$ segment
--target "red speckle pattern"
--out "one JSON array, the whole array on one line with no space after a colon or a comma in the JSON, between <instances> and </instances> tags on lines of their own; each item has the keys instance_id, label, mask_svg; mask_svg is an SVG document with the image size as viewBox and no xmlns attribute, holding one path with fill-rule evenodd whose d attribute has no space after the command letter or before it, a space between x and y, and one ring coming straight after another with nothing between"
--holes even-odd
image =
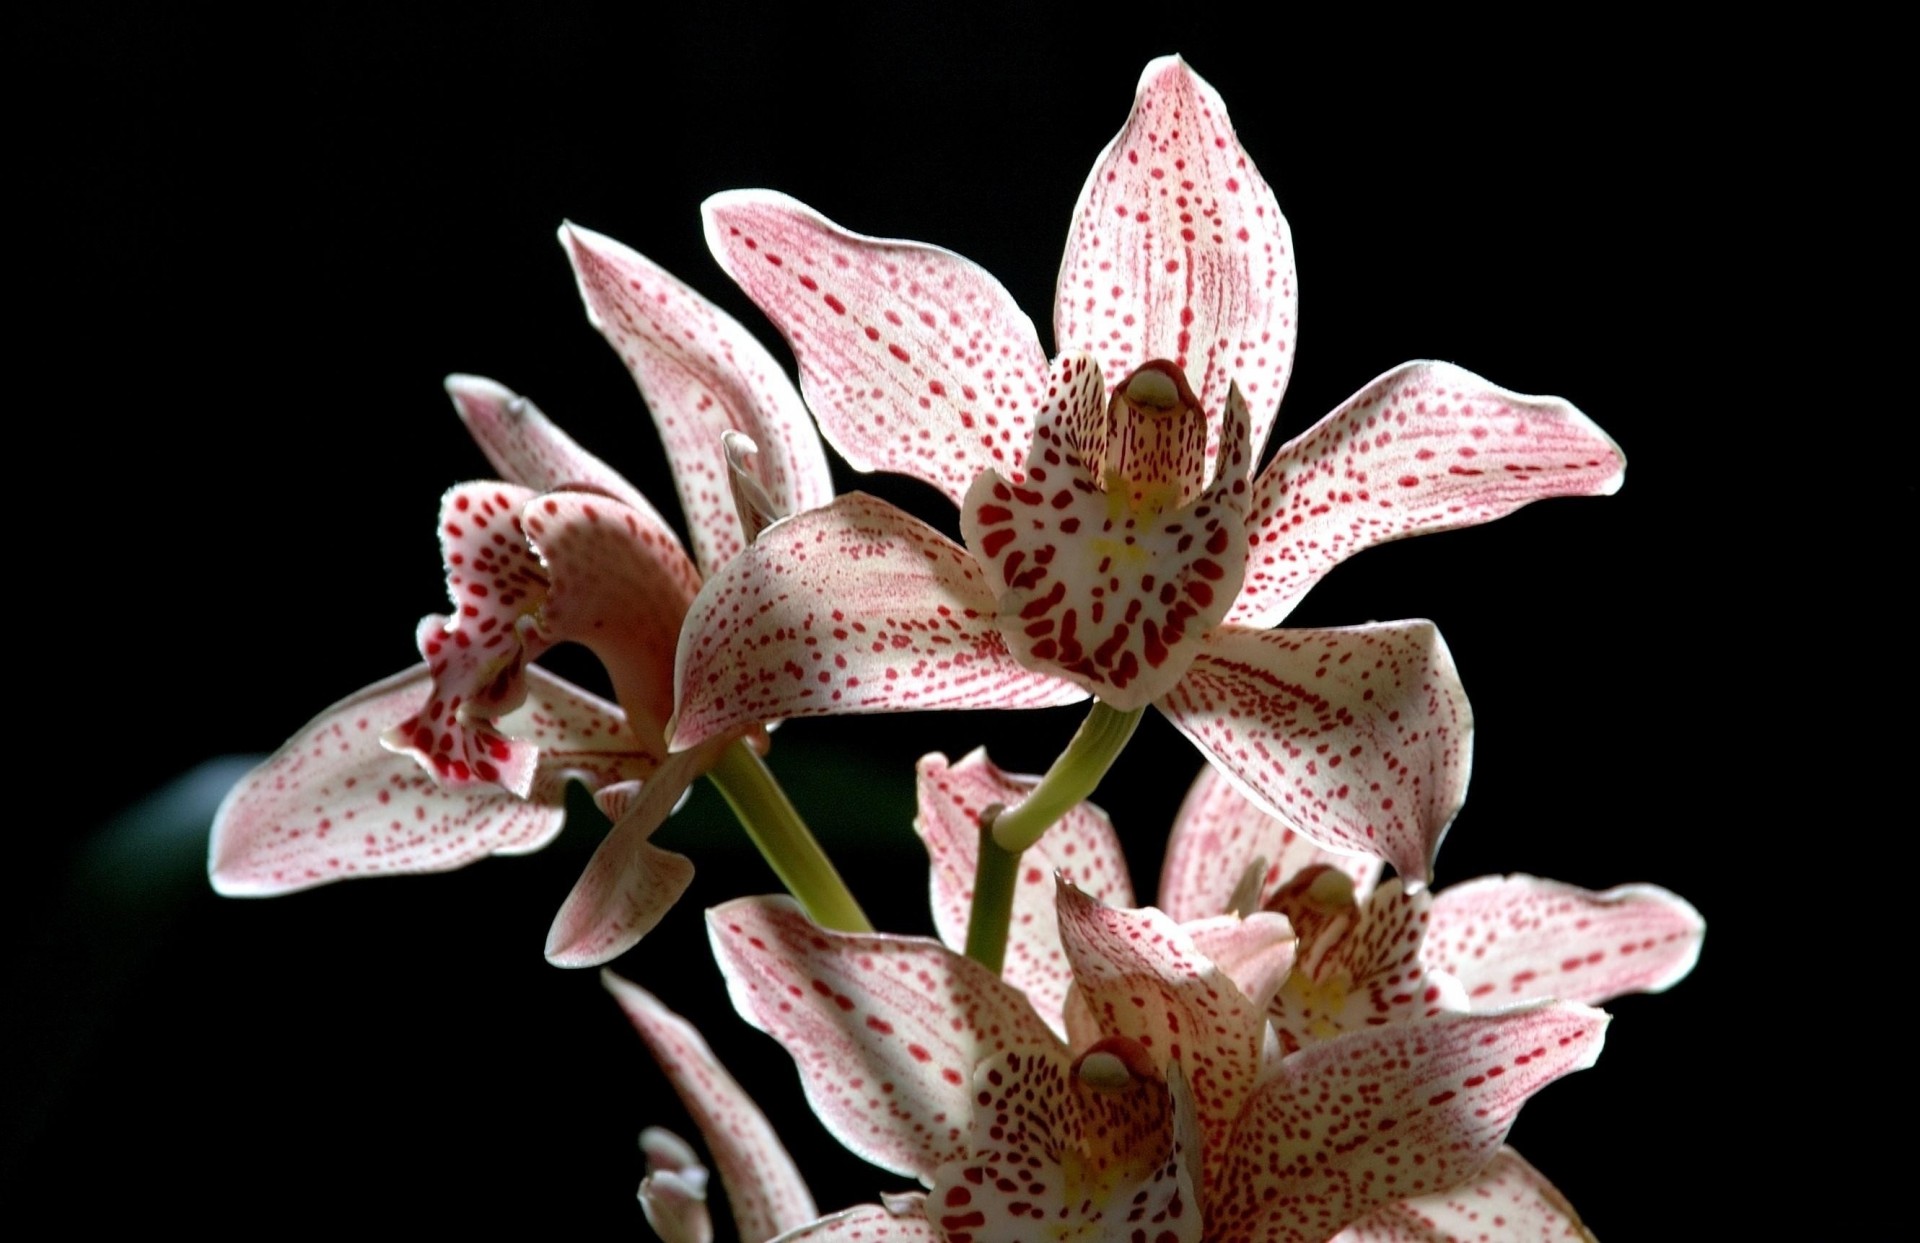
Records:
<instances>
[{"instance_id":1,"label":"red speckle pattern","mask_svg":"<svg viewBox=\"0 0 1920 1243\"><path fill-rule=\"evenodd\" d=\"M1328 852L1281 821L1261 811L1211 764L1201 770L1177 814L1164 858L1158 893L1160 907L1177 921L1188 922L1228 912L1248 870L1257 867L1260 874L1247 909L1262 907L1283 881L1308 867L1321 864L1335 866L1352 877L1357 895L1364 898L1378 881L1384 866L1379 857Z\"/></svg>"},{"instance_id":2,"label":"red speckle pattern","mask_svg":"<svg viewBox=\"0 0 1920 1243\"><path fill-rule=\"evenodd\" d=\"M1226 625L1215 632L1187 675L1159 706L1255 803L1329 848L1381 856L1409 881L1426 882L1434 853L1464 799L1471 754L1471 713L1449 653L1431 622L1411 621L1341 629L1252 631Z\"/></svg>"},{"instance_id":3,"label":"red speckle pattern","mask_svg":"<svg viewBox=\"0 0 1920 1243\"><path fill-rule=\"evenodd\" d=\"M208 864L214 888L225 895L279 895L350 877L450 870L495 853L525 853L544 846L561 828L566 779L573 775L595 788L649 774L661 762L662 750L643 746L627 728L619 709L534 667L526 671L528 694L522 706L499 721L502 733L534 743L539 758L528 799L522 800L491 786L444 787L411 758L385 749L380 734L423 711L432 693L432 678L424 665L378 683L324 711L229 792L214 820Z\"/></svg>"},{"instance_id":4,"label":"red speckle pattern","mask_svg":"<svg viewBox=\"0 0 1920 1243\"><path fill-rule=\"evenodd\" d=\"M1242 579L1248 455L1246 406L1236 398L1228 400L1226 456L1210 487L1201 492L1196 481L1171 486L1199 494L1178 509L1138 503L1129 493L1136 481L1101 472L1099 457L1084 457L1103 402L1101 376L1088 355L1076 354L1060 358L1036 428L1023 485L989 469L976 480L962 508L962 531L996 593L997 622L1010 650L1029 667L1069 679L1122 711L1150 703L1176 684L1209 632L1226 614Z\"/></svg>"},{"instance_id":5,"label":"red speckle pattern","mask_svg":"<svg viewBox=\"0 0 1920 1243\"><path fill-rule=\"evenodd\" d=\"M943 1243L942 1233L925 1215L921 1197L915 1196L910 1211L900 1212L891 1207L876 1205L863 1205L831 1215L806 1228L784 1237L780 1243Z\"/></svg>"},{"instance_id":6,"label":"red speckle pattern","mask_svg":"<svg viewBox=\"0 0 1920 1243\"><path fill-rule=\"evenodd\" d=\"M831 713L964 707L1021 708L1073 703L1086 697L1080 688L1023 668L1007 651L995 622L993 599L973 558L935 530L876 498L855 493L776 525L708 582L691 608L679 648L676 677L679 711L672 733L674 747L688 747L722 733L780 718Z\"/></svg>"},{"instance_id":7,"label":"red speckle pattern","mask_svg":"<svg viewBox=\"0 0 1920 1243\"><path fill-rule=\"evenodd\" d=\"M1051 1048L1057 1042L1020 993L975 963L929 940L894 936L841 934L818 929L786 898L736 899L709 912L707 924L735 1009L794 1055L813 1111L844 1145L863 1158L903 1175L930 1177L942 1164L965 1154L972 1110L971 1073L980 1060L1006 1048Z\"/></svg>"},{"instance_id":8,"label":"red speckle pattern","mask_svg":"<svg viewBox=\"0 0 1920 1243\"><path fill-rule=\"evenodd\" d=\"M1219 95L1175 56L1153 61L1143 73L1128 122L1101 155L1082 190L1064 255L1055 307L1055 340L1060 351L1090 351L1108 375L1123 376L1150 359L1168 358L1187 373L1206 413L1223 408L1229 384L1237 383L1252 411L1251 444L1263 446L1278 409L1291 366L1297 298L1290 232L1270 188L1240 145ZM1218 434L1209 439L1208 460L1218 455Z\"/></svg>"},{"instance_id":9,"label":"red speckle pattern","mask_svg":"<svg viewBox=\"0 0 1920 1243\"><path fill-rule=\"evenodd\" d=\"M468 375L451 375L445 381L446 390L466 428L503 479L536 491L571 489L601 492L637 509L652 510L650 504L624 478L565 434L530 400L487 378Z\"/></svg>"},{"instance_id":10,"label":"red speckle pattern","mask_svg":"<svg viewBox=\"0 0 1920 1243\"><path fill-rule=\"evenodd\" d=\"M1274 626L1336 564L1364 548L1396 539L1486 522L1544 497L1612 494L1622 483L1625 460L1613 442L1581 412L1558 398L1516 395L1450 363L1414 361L1380 376L1302 435L1283 445L1256 484L1250 520L1251 548L1245 587L1227 620L1256 627Z\"/></svg>"},{"instance_id":11,"label":"red speckle pattern","mask_svg":"<svg viewBox=\"0 0 1920 1243\"><path fill-rule=\"evenodd\" d=\"M601 978L638 1031L707 1140L741 1239L763 1240L813 1222L819 1216L807 1187L765 1116L718 1061L696 1029L641 988L608 972Z\"/></svg>"},{"instance_id":12,"label":"red speckle pattern","mask_svg":"<svg viewBox=\"0 0 1920 1243\"><path fill-rule=\"evenodd\" d=\"M1388 1205L1336 1236L1332 1243L1596 1243L1570 1204L1542 1175L1510 1148L1502 1148L1485 1170L1465 1184L1450 1191Z\"/></svg>"},{"instance_id":13,"label":"red speckle pattern","mask_svg":"<svg viewBox=\"0 0 1920 1243\"><path fill-rule=\"evenodd\" d=\"M1063 1006L1073 978L1060 941L1055 897L1056 875L1098 901L1123 908L1134 904L1123 851L1106 813L1084 801L1071 809L1022 855L1021 874L1014 891L1003 978L1022 991L1057 1035L1065 1036ZM1023 800L1038 781L1035 777L1004 773L979 748L953 765L940 753L923 757L917 766L918 812L914 825L930 855L931 902L940 937L953 949L964 947L977 864L981 816L991 804L1011 808Z\"/></svg>"},{"instance_id":14,"label":"red speckle pattern","mask_svg":"<svg viewBox=\"0 0 1920 1243\"><path fill-rule=\"evenodd\" d=\"M718 194L705 204L708 242L717 260L784 333L798 360L803 390L827 440L857 469L894 471L928 481L958 503L982 469L1014 470L1027 444L1046 373L1046 359L1032 324L1001 284L975 263L936 247L853 234L786 196L763 190Z\"/></svg>"},{"instance_id":15,"label":"red speckle pattern","mask_svg":"<svg viewBox=\"0 0 1920 1243\"><path fill-rule=\"evenodd\" d=\"M822 447L806 410L781 366L740 323L640 254L603 235L569 224L559 231L591 321L621 356L645 399L670 460L698 564L709 575L739 552L746 542L732 494L721 435L730 429L747 435L760 449L747 466L781 514L817 507L832 498L832 486Z\"/></svg>"}]
</instances>

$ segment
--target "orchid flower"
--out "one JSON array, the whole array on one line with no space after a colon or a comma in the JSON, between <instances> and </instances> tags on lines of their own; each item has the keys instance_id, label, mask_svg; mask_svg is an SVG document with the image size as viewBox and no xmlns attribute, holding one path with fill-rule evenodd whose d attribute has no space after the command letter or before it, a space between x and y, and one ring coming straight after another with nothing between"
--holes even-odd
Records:
<instances>
[{"instance_id":1,"label":"orchid flower","mask_svg":"<svg viewBox=\"0 0 1920 1243\"><path fill-rule=\"evenodd\" d=\"M972 262L937 247L854 234L789 198L767 191L722 193L704 206L710 248L793 346L808 402L826 438L858 469L902 472L932 484L958 507L965 548L888 504L857 493L778 525L708 582L692 606L678 656L671 746L685 749L761 720L825 713L1060 705L1093 696L1120 714L1155 704L1244 792L1326 846L1381 855L1409 882L1421 882L1464 791L1468 718L1449 657L1429 622L1403 622L1349 629L1273 630L1311 585L1347 556L1384 541L1486 521L1541 497L1612 493L1624 463L1612 441L1566 401L1517 395L1445 362L1413 362L1379 376L1252 474L1292 368L1296 295L1290 232L1273 193L1238 143L1218 94L1176 57L1148 65L1127 123L1096 163L1076 207L1058 283L1051 368L1033 325L998 282Z\"/></svg>"},{"instance_id":2,"label":"orchid flower","mask_svg":"<svg viewBox=\"0 0 1920 1243\"><path fill-rule=\"evenodd\" d=\"M665 740L677 633L700 585L774 517L823 504L832 494L823 451L799 397L766 350L737 322L642 256L606 237L569 225L560 231L591 320L625 360L663 436L692 535L692 559L661 515L622 477L576 444L531 403L490 380L456 375L446 382L457 412L501 478L455 486L441 504L440 533L452 612L423 620L417 634L423 662L327 709L230 792L216 818L210 850L212 884L223 894L280 894L348 877L450 870L491 854L537 850L560 830L567 779L584 780L615 824L552 925L547 956L568 966L606 961L640 939L687 887L691 863L647 841L698 776L713 771L737 804L767 781L756 757L734 742L760 731L758 722L716 732L692 749L669 753ZM607 668L618 707L548 674L530 662L566 640L587 645ZM798 867L826 866L797 847ZM854 908L841 922L864 927Z\"/></svg>"}]
</instances>

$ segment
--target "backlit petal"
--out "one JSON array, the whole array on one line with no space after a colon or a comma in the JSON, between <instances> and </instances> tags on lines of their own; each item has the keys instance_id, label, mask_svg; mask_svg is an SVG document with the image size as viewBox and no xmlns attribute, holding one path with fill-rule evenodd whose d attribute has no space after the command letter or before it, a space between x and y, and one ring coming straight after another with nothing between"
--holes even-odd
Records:
<instances>
[{"instance_id":1,"label":"backlit petal","mask_svg":"<svg viewBox=\"0 0 1920 1243\"><path fill-rule=\"evenodd\" d=\"M786 898L738 899L708 912L709 932L734 1005L744 1018L779 1041L795 1058L810 1103L824 1125L851 1151L885 1168L927 1180L946 1161L963 1155L972 1106L970 1083L974 1065L997 1051L1018 1046L1047 1047L1057 1042L1023 996L980 966L931 940L896 936L842 934L819 929Z\"/></svg>"},{"instance_id":2,"label":"backlit petal","mask_svg":"<svg viewBox=\"0 0 1920 1243\"><path fill-rule=\"evenodd\" d=\"M1297 297L1290 234L1272 192L1237 140L1219 95L1176 56L1153 61L1142 75L1129 121L1101 155L1080 195L1060 274L1055 313L1056 348L1092 352L1111 382L1153 358L1171 359L1185 371L1211 420L1224 408L1229 384L1237 381L1252 411L1252 440L1256 458L1274 421L1291 366ZM1209 461L1218 449L1217 423L1209 436Z\"/></svg>"},{"instance_id":3,"label":"backlit petal","mask_svg":"<svg viewBox=\"0 0 1920 1243\"><path fill-rule=\"evenodd\" d=\"M1387 1203L1447 1192L1473 1179L1491 1163L1522 1103L1536 1091L1565 1074L1591 1065L1601 1046L1607 1015L1585 1007L1558 1003L1491 1014L1461 1014L1352 1033L1289 1057L1250 1103L1226 1160L1218 1198L1208 1199L1209 1231L1214 1239L1318 1243Z\"/></svg>"},{"instance_id":4,"label":"backlit petal","mask_svg":"<svg viewBox=\"0 0 1920 1243\"><path fill-rule=\"evenodd\" d=\"M1013 901L1003 978L1024 993L1058 1035L1065 1035L1062 1005L1073 978L1060 944L1054 894L1056 873L1100 902L1123 907L1134 904L1124 854L1107 815L1092 803L1080 802L1022 855ZM970 914L978 856L980 815L994 803L1010 808L1024 799L1038 781L1035 777L1005 773L992 764L983 748L950 765L940 753L923 757L918 764L918 814L914 823L931 857L931 898L936 928L950 948L963 948Z\"/></svg>"},{"instance_id":5,"label":"backlit petal","mask_svg":"<svg viewBox=\"0 0 1920 1243\"><path fill-rule=\"evenodd\" d=\"M1384 882L1359 909L1357 916L1326 943L1317 942L1303 949L1299 968L1288 978L1268 1012L1285 1051L1290 1053L1349 1031L1417 1020L1466 1006L1454 981L1430 974L1420 952L1434 898L1430 890L1407 891L1397 876ZM1305 928L1310 920L1296 917L1296 923Z\"/></svg>"},{"instance_id":6,"label":"backlit petal","mask_svg":"<svg viewBox=\"0 0 1920 1243\"><path fill-rule=\"evenodd\" d=\"M699 565L708 575L738 552L745 542L730 488L721 435L730 429L748 435L761 450L748 464L767 494L786 513L823 505L833 493L824 453L811 419L780 364L740 323L640 254L606 236L567 223L559 231L591 321L625 361L655 421L670 462Z\"/></svg>"},{"instance_id":7,"label":"backlit petal","mask_svg":"<svg viewBox=\"0 0 1920 1243\"><path fill-rule=\"evenodd\" d=\"M945 1235L921 1213L895 1213L892 1209L879 1205L862 1205L829 1216L780 1238L777 1243L945 1243Z\"/></svg>"},{"instance_id":8,"label":"backlit petal","mask_svg":"<svg viewBox=\"0 0 1920 1243\"><path fill-rule=\"evenodd\" d=\"M1629 885L1597 893L1553 881L1518 875L1483 878L1444 889L1436 898L1423 956L1431 964L1458 977L1476 1010L1547 997L1597 1004L1627 993L1662 991L1688 974L1697 959L1706 927L1697 910L1676 895L1653 885Z\"/></svg>"},{"instance_id":9,"label":"backlit petal","mask_svg":"<svg viewBox=\"0 0 1920 1243\"><path fill-rule=\"evenodd\" d=\"M670 734L676 749L752 724L796 716L964 707L1047 707L1085 699L1085 691L1058 679L1026 670L1009 655L993 620L993 599L973 558L932 528L872 496L844 494L824 509L798 514L767 529L754 544L707 582L688 614L677 659L678 717Z\"/></svg>"},{"instance_id":10,"label":"backlit petal","mask_svg":"<svg viewBox=\"0 0 1920 1243\"><path fill-rule=\"evenodd\" d=\"M601 491L636 508L651 510L650 503L619 474L579 446L530 401L488 378L453 374L445 379L445 388L465 426L502 478L537 492L564 489Z\"/></svg>"},{"instance_id":11,"label":"backlit petal","mask_svg":"<svg viewBox=\"0 0 1920 1243\"><path fill-rule=\"evenodd\" d=\"M1336 564L1364 548L1412 535L1448 530L1493 520L1538 498L1612 494L1622 485L1625 459L1610 439L1573 406L1557 398L1520 396L1446 362L1413 362L1380 376L1302 435L1285 444L1258 480L1249 525L1252 548L1245 586L1227 620L1259 628L1274 625Z\"/></svg>"},{"instance_id":12,"label":"backlit petal","mask_svg":"<svg viewBox=\"0 0 1920 1243\"><path fill-rule=\"evenodd\" d=\"M1210 764L1202 770L1181 805L1168 844L1159 885L1159 906L1182 923L1237 909L1235 902L1244 896L1247 911L1260 909L1285 880L1308 867L1321 864L1336 866L1353 878L1356 890L1363 898L1377 882L1384 865L1378 857L1328 852L1254 805L1221 771ZM1247 883L1250 868L1258 873Z\"/></svg>"},{"instance_id":13,"label":"backlit petal","mask_svg":"<svg viewBox=\"0 0 1920 1243\"><path fill-rule=\"evenodd\" d=\"M457 868L494 853L525 853L543 847L562 826L565 779L576 774L595 786L652 772L661 755L638 748L615 707L536 669L528 669L529 700L500 724L508 733L535 738L541 757L530 800L520 800L491 786L444 789L413 760L383 748L379 735L424 709L431 692L431 676L423 664L377 684L326 709L230 791L215 817L208 865L215 890L231 896L276 895L356 876L430 872Z\"/></svg>"},{"instance_id":14,"label":"backlit petal","mask_svg":"<svg viewBox=\"0 0 1920 1243\"><path fill-rule=\"evenodd\" d=\"M1433 857L1464 796L1471 756L1472 715L1445 644L1431 622L1409 621L1340 629L1252 631L1226 625L1215 631L1187 675L1159 706L1238 787L1262 807L1325 848L1370 853L1385 860L1409 881L1426 882Z\"/></svg>"},{"instance_id":15,"label":"backlit petal","mask_svg":"<svg viewBox=\"0 0 1920 1243\"><path fill-rule=\"evenodd\" d=\"M1479 1175L1451 1191L1386 1205L1335 1237L1332 1243L1596 1243L1564 1196L1511 1148L1503 1148Z\"/></svg>"},{"instance_id":16,"label":"backlit petal","mask_svg":"<svg viewBox=\"0 0 1920 1243\"><path fill-rule=\"evenodd\" d=\"M1017 470L1046 379L1046 358L1031 321L996 279L972 262L938 247L853 234L785 195L759 190L718 194L705 203L708 242L717 260L778 326L795 352L806 397L827 439L856 469L893 471L926 480L958 503L981 469Z\"/></svg>"},{"instance_id":17,"label":"backlit petal","mask_svg":"<svg viewBox=\"0 0 1920 1243\"><path fill-rule=\"evenodd\" d=\"M819 1215L800 1173L763 1113L716 1058L698 1030L643 989L608 971L601 977L649 1047L700 1130L727 1193L740 1239L758 1242L814 1221Z\"/></svg>"}]
</instances>

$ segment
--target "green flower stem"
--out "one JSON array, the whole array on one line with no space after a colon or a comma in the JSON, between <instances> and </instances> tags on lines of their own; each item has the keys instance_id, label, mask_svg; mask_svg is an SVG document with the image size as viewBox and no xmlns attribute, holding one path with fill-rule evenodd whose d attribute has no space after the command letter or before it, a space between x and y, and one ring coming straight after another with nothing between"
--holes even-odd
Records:
<instances>
[{"instance_id":1,"label":"green flower stem","mask_svg":"<svg viewBox=\"0 0 1920 1243\"><path fill-rule=\"evenodd\" d=\"M873 926L761 757L743 741L736 740L724 749L718 762L707 774L776 875L816 924L832 930L861 933L873 932Z\"/></svg>"},{"instance_id":2,"label":"green flower stem","mask_svg":"<svg viewBox=\"0 0 1920 1243\"><path fill-rule=\"evenodd\" d=\"M983 813L973 899L969 918L966 955L998 974L1003 967L1019 856L1074 805L1090 796L1135 731L1145 707L1121 712L1096 699L1088 716L1067 747L1027 798L1009 811L992 806Z\"/></svg>"},{"instance_id":3,"label":"green flower stem","mask_svg":"<svg viewBox=\"0 0 1920 1243\"><path fill-rule=\"evenodd\" d=\"M1089 797L1132 736L1144 712L1144 706L1128 711L1117 710L1096 699L1086 720L1035 789L1020 804L996 817L991 825L993 838L1001 848L1016 855L1034 843L1075 804Z\"/></svg>"}]
</instances>

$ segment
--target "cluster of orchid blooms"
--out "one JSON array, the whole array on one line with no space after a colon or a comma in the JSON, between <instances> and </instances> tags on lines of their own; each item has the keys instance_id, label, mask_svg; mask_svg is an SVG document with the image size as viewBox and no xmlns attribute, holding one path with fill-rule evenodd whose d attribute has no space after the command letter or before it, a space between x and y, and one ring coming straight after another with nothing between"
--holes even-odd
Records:
<instances>
[{"instance_id":1,"label":"cluster of orchid blooms","mask_svg":"<svg viewBox=\"0 0 1920 1243\"><path fill-rule=\"evenodd\" d=\"M771 1127L690 1026L632 983L605 977L700 1126L743 1239L992 1241L1041 1238L1362 1241L1588 1237L1571 1207L1502 1140L1526 1097L1598 1055L1610 996L1667 987L1692 968L1704 927L1687 903L1650 885L1593 893L1519 875L1430 890L1431 861L1465 794L1473 722L1444 642L1425 620L1329 629L1274 628L1332 565L1373 543L1490 520L1539 497L1611 493L1624 469L1613 442L1565 401L1516 395L1444 362L1390 370L1256 468L1290 370L1296 299L1289 229L1211 87L1174 57L1147 67L1129 121L1096 163L1075 213L1057 290L1054 361L1003 287L970 261L935 247L856 235L772 191L722 193L705 206L712 252L792 345L805 397L744 327L633 250L573 225L560 232L591 319L628 365L666 442L692 550L641 494L518 395L475 376L447 381L457 411L501 477L448 491L439 530L453 608L420 624L421 663L330 708L233 790L215 822L209 868L221 893L278 894L349 877L432 871L541 847L559 831L568 782L588 786L614 825L554 921L546 953L558 965L601 965L633 946L685 892L693 864L649 841L697 776L713 779L793 896L736 899L708 913L712 945L737 1010L791 1051L817 1116L854 1153L920 1186L823 1218ZM828 713L1057 706L1092 698L1087 723L1044 778L1003 774L984 753L921 760L916 828L928 849L937 940L875 933L763 762L772 723ZM1152 703L1210 760L1172 827L1156 907L1136 907L1117 837L1090 794ZM680 1138L648 1131L644 1210L671 1243L709 1240L705 1166ZM820 435L854 466L924 479L957 504L964 545L871 495L833 493ZM617 703L562 681L533 662L572 641L603 662Z\"/></svg>"}]
</instances>

